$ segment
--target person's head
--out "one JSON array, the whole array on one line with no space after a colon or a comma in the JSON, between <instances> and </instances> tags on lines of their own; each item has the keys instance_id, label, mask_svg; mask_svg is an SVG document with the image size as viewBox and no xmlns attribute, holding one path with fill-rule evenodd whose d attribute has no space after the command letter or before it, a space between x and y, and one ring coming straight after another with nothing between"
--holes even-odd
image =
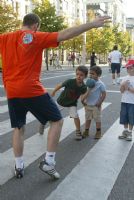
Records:
<instances>
[{"instance_id":1,"label":"person's head","mask_svg":"<svg viewBox=\"0 0 134 200\"><path fill-rule=\"evenodd\" d=\"M134 76L134 60L132 59L133 60L129 60L125 66L129 75L132 76Z\"/></svg>"},{"instance_id":2,"label":"person's head","mask_svg":"<svg viewBox=\"0 0 134 200\"><path fill-rule=\"evenodd\" d=\"M113 48L113 50L118 50L118 46L116 44Z\"/></svg>"},{"instance_id":3,"label":"person's head","mask_svg":"<svg viewBox=\"0 0 134 200\"><path fill-rule=\"evenodd\" d=\"M33 13L28 13L30 14L25 15L23 19L23 27L26 27L34 31L37 31L40 27L40 21L41 21L38 15L37 15Z\"/></svg>"},{"instance_id":4,"label":"person's head","mask_svg":"<svg viewBox=\"0 0 134 200\"><path fill-rule=\"evenodd\" d=\"M101 68L98 66L93 66L90 70L89 74L90 72L90 77L95 80L99 80L97 79L101 76L102 72Z\"/></svg>"},{"instance_id":5,"label":"person's head","mask_svg":"<svg viewBox=\"0 0 134 200\"><path fill-rule=\"evenodd\" d=\"M93 50L92 55L95 55L95 52Z\"/></svg>"},{"instance_id":6,"label":"person's head","mask_svg":"<svg viewBox=\"0 0 134 200\"><path fill-rule=\"evenodd\" d=\"M77 83L82 83L85 78L87 77L88 73L88 68L84 66L78 66L76 69L76 77Z\"/></svg>"}]
</instances>

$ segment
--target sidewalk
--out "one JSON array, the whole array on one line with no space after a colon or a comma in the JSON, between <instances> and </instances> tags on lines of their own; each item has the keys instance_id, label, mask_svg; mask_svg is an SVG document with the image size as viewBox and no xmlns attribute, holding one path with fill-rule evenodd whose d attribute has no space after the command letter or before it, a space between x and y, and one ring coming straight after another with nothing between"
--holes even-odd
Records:
<instances>
[{"instance_id":1,"label":"sidewalk","mask_svg":"<svg viewBox=\"0 0 134 200\"><path fill-rule=\"evenodd\" d=\"M42 71L53 71L64 70L68 70L66 69L71 70L75 70L79 65L75 63L74 68L72 67L74 66L68 66L67 63L66 63L62 65L61 63L61 68L59 67L60 68L56 68L53 66L48 65L48 69L50 70L47 70L46 66L45 61L43 61L42 66ZM100 64L97 66L104 67L108 67L108 64ZM90 64L88 63L87 62L85 66L89 68L90 68Z\"/></svg>"}]
</instances>

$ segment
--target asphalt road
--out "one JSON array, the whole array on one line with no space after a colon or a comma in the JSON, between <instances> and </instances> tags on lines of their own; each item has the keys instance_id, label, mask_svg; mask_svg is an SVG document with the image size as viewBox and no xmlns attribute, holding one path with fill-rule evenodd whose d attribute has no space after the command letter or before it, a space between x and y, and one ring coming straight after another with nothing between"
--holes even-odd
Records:
<instances>
[{"instance_id":1,"label":"asphalt road","mask_svg":"<svg viewBox=\"0 0 134 200\"><path fill-rule=\"evenodd\" d=\"M96 185L91 192L98 193L96 197L92 198L92 194L87 193L86 197L81 197L76 195L76 191L83 193L86 191L86 180L85 185L81 182L81 187L77 188L78 181L73 174L83 159L87 160L86 155L93 155L91 150L100 145L98 141L94 140L95 128L94 122L92 124L90 133L90 137L79 142L75 140L75 130L68 118L68 110L64 109L61 111L63 116L66 120L65 121L66 127L69 127L70 132L60 142L56 158L57 168L61 175L61 179L57 181L53 181L46 175L41 172L38 168L38 164L43 154L42 150L37 156L34 155L38 150L31 137L37 136L39 122L34 119L29 123L27 124L25 138L25 142L29 141L30 149L31 160L25 170L25 174L24 179L18 180L12 175L8 176L8 170L13 171L13 166L10 164L13 156L11 152L12 145L11 143L12 133L11 129L6 126L3 128L9 118L8 113L4 107L8 103L1 98L6 96L2 86L1 75L0 73L0 108L2 113L0 113L0 177L0 200L43 200L47 199L56 200L72 199L87 200L134 200L134 160L133 155L134 151L133 142L129 143L124 143L122 148L118 150L123 152L129 146L130 152L126 153L125 162L120 167L119 173L116 167L117 163L116 162L114 171L116 175L111 185L111 178L109 173L105 175L109 178L109 183L102 181L96 183L100 186ZM111 74L109 72L107 67L102 67L103 73L101 79L106 85L107 91L107 95L105 103L109 103L102 112L102 131L104 135L107 134L110 129L119 117L120 109L120 103L121 95L119 91L119 85L112 85ZM52 91L56 84L62 82L67 79L75 77L75 72L71 69L65 69L61 70L54 70L47 72L43 71L41 75L41 79L45 87L48 88L48 92ZM66 188L64 183L68 177L72 180L72 176L74 183L74 190ZM2 170L4 156L8 159L4 161L9 165L9 169ZM5 183L2 179L2 173L7 173ZM127 71L123 68L121 72L121 76L125 76ZM99 152L96 152L96 158L99 160L101 169L101 160L99 157ZM104 198L98 191L101 191L106 194ZM79 110L83 107L79 101L78 108ZM110 153L108 161L112 159ZM89 169L91 166L90 162L85 165L89 165ZM63 194L59 193L61 187ZM109 143L108 149L112 148ZM119 141L118 146L122 145ZM97 173L95 177L100 176ZM106 140L109 142L110 137ZM44 137L40 140L43 142ZM96 167L97 166L93 166L95 171ZM82 129L84 129L84 125L82 125ZM101 170L97 172L101 174ZM109 185L109 189L105 186ZM69 197L67 193L71 193ZM58 91L56 98L56 99L59 93ZM105 149L104 154L107 152ZM67 195L64 197L64 193ZM89 183L91 183L89 178Z\"/></svg>"}]
</instances>

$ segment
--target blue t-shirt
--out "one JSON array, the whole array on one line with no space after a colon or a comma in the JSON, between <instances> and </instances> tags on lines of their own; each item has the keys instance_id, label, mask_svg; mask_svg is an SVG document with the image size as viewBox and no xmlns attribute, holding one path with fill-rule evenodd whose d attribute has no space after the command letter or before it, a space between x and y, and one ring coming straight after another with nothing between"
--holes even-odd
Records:
<instances>
[{"instance_id":1,"label":"blue t-shirt","mask_svg":"<svg viewBox=\"0 0 134 200\"><path fill-rule=\"evenodd\" d=\"M94 88L90 91L89 95L86 100L87 105L94 105L92 106L96 105L96 104L100 98L103 91L104 93L106 90L106 88L104 84L101 80L97 80L99 81L96 81L96 84Z\"/></svg>"}]
</instances>

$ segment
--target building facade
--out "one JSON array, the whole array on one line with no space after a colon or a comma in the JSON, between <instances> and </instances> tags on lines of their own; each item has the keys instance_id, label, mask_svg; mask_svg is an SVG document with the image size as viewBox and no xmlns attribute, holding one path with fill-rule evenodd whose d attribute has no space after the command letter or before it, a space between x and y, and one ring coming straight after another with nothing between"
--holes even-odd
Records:
<instances>
[{"instance_id":1,"label":"building facade","mask_svg":"<svg viewBox=\"0 0 134 200\"><path fill-rule=\"evenodd\" d=\"M87 8L93 10L98 14L98 13L102 15L107 14L105 15L111 16L112 23L113 25L117 25L119 26L119 30L125 31L126 29L126 17L124 9L125 5L124 1L122 0L91 0L86 2L90 2L88 3L87 4Z\"/></svg>"},{"instance_id":2,"label":"building facade","mask_svg":"<svg viewBox=\"0 0 134 200\"><path fill-rule=\"evenodd\" d=\"M130 33L132 44L132 50L131 55L134 56L134 18L127 18L126 23L126 28L129 33Z\"/></svg>"},{"instance_id":3,"label":"building facade","mask_svg":"<svg viewBox=\"0 0 134 200\"><path fill-rule=\"evenodd\" d=\"M17 13L19 18L21 19L25 16L24 15L32 11L33 5L31 0L4 0L4 2L7 2L5 3L10 4L13 8L15 13L16 12Z\"/></svg>"}]
</instances>

